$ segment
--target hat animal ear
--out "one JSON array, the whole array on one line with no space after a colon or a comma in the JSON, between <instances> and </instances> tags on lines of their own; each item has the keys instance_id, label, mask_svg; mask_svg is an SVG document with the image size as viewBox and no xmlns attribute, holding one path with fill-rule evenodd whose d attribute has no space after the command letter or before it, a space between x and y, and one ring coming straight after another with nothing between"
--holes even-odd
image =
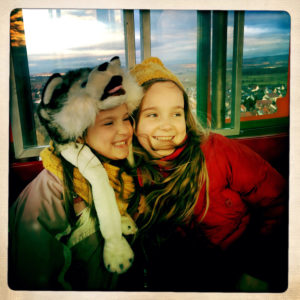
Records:
<instances>
[{"instance_id":1,"label":"hat animal ear","mask_svg":"<svg viewBox=\"0 0 300 300\"><path fill-rule=\"evenodd\" d=\"M112 62L114 60L120 60L119 56L113 56L115 57L111 58L110 62Z\"/></svg>"},{"instance_id":2,"label":"hat animal ear","mask_svg":"<svg viewBox=\"0 0 300 300\"><path fill-rule=\"evenodd\" d=\"M59 87L63 81L62 77L60 74L56 73L52 75L48 80L43 91L42 97L42 101L44 104L45 105L49 104L52 98L53 93L57 87Z\"/></svg>"},{"instance_id":3,"label":"hat animal ear","mask_svg":"<svg viewBox=\"0 0 300 300\"><path fill-rule=\"evenodd\" d=\"M117 65L121 66L121 64L119 56L114 56L110 61L111 64Z\"/></svg>"}]
</instances>

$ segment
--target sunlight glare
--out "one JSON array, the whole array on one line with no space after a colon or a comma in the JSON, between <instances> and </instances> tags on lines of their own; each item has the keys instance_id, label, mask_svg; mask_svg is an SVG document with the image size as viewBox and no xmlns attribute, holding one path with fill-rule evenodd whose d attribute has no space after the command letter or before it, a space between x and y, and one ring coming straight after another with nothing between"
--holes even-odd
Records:
<instances>
[{"instance_id":1,"label":"sunlight glare","mask_svg":"<svg viewBox=\"0 0 300 300\"><path fill-rule=\"evenodd\" d=\"M115 30L113 32L108 30L108 26L102 22L97 21L96 15L94 16L83 17L70 13L65 13L58 17L54 15L51 17L48 9L23 9L24 26L27 50L29 55L51 54L67 55L68 56L73 54L77 51L88 55L92 49L90 48L100 44L110 43L112 41L123 41L123 33Z\"/></svg>"}]
</instances>

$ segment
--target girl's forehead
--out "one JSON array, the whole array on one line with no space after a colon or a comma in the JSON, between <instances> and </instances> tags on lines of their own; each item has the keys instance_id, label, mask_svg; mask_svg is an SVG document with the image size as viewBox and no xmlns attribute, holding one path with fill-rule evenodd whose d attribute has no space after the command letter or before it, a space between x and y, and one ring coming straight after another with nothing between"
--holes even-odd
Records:
<instances>
[{"instance_id":1,"label":"girl's forehead","mask_svg":"<svg viewBox=\"0 0 300 300\"><path fill-rule=\"evenodd\" d=\"M142 104L143 108L145 106L151 106L156 105L160 106L163 105L167 106L176 104L177 105L182 104L182 106L184 102L183 95L182 91L172 82L168 81L166 82L159 82L155 83L149 88L145 94Z\"/></svg>"},{"instance_id":2,"label":"girl's forehead","mask_svg":"<svg viewBox=\"0 0 300 300\"><path fill-rule=\"evenodd\" d=\"M105 119L111 117L116 117L120 116L123 117L127 112L128 114L128 109L126 104L123 104L121 105L111 109L105 110L100 111L97 115L96 119L99 120Z\"/></svg>"}]
</instances>

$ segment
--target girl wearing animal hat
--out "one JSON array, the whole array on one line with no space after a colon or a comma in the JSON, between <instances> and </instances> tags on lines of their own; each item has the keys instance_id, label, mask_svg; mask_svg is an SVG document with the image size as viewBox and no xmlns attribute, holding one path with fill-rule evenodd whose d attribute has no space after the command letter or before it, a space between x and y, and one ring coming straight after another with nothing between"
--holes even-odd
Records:
<instances>
[{"instance_id":1,"label":"girl wearing animal hat","mask_svg":"<svg viewBox=\"0 0 300 300\"><path fill-rule=\"evenodd\" d=\"M10 210L9 284L12 289L53 290L65 289L78 290L108 290L115 288L117 273L124 273L132 264L134 255L127 241L121 234L134 234L137 229L134 222L126 212L134 205L137 198L135 191L133 178L129 175L131 169L127 160L133 132L129 114L138 104L142 96L142 90L132 78L121 69L119 60L117 56L109 62L92 69L82 69L71 71L65 75L54 74L45 86L38 114L53 141L51 147L43 150L41 156L45 169L26 187Z\"/></svg>"},{"instance_id":2,"label":"girl wearing animal hat","mask_svg":"<svg viewBox=\"0 0 300 300\"><path fill-rule=\"evenodd\" d=\"M286 203L286 183L280 174L258 155L244 145L215 133L208 132L199 126L192 115L187 95L181 82L158 58L151 57L136 65L131 72L144 89L145 95L135 115L136 122L134 148L139 177L139 182L145 197L145 204L141 206L137 221L140 236L152 239L144 248L149 250L149 272L153 272L149 279L155 289L167 289L234 290L251 290L259 291L285 289L285 283L272 280L277 286L269 286L267 280L272 271L268 272L275 261L287 258L275 256L278 248L288 246L271 243L276 228L283 220ZM168 240L166 254L162 259L163 247L156 252L150 247L155 234L162 240ZM181 238L172 244L174 232L179 233ZM160 262L155 273L155 261ZM230 282L233 277L241 280ZM238 283L239 287L232 285Z\"/></svg>"}]
</instances>

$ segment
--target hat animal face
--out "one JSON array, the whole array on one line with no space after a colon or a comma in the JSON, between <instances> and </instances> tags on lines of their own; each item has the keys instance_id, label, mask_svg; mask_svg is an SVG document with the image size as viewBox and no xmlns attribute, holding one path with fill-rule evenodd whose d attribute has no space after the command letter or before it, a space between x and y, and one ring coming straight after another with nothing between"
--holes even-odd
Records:
<instances>
[{"instance_id":1,"label":"hat animal face","mask_svg":"<svg viewBox=\"0 0 300 300\"><path fill-rule=\"evenodd\" d=\"M126 103L130 112L137 108L143 96L142 88L140 87L129 73L124 71L121 67L120 61L118 57L114 57L111 61L102 64L93 69L89 68L84 68L70 71L64 75L56 73L50 77L44 89L41 102L38 108L38 114L42 124L47 129L48 133L53 141L59 144L64 144L75 140L82 135L85 130L94 123L97 113L101 110L109 109L120 105Z\"/></svg>"}]
</instances>

